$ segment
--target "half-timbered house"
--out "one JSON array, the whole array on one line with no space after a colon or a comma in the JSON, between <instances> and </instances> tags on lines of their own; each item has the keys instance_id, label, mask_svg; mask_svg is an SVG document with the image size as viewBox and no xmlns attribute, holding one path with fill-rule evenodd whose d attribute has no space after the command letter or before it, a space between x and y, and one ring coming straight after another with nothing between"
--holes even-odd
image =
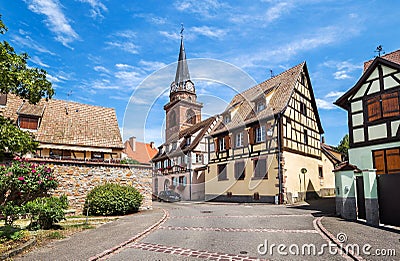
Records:
<instances>
[{"instance_id":1,"label":"half-timbered house","mask_svg":"<svg viewBox=\"0 0 400 261\"><path fill-rule=\"evenodd\" d=\"M400 173L400 107L399 103L400 97L400 50L378 57L371 61L365 62L364 67L364 73L355 85L335 102L335 104L346 110L348 114L349 142L350 143L349 156L349 161L361 169L376 169L378 174L383 174Z\"/></svg>"},{"instance_id":2,"label":"half-timbered house","mask_svg":"<svg viewBox=\"0 0 400 261\"><path fill-rule=\"evenodd\" d=\"M222 120L209 137L209 159L208 172L206 176L206 200L250 202L296 202L304 199L306 195L322 196L334 193L334 177L332 173L335 164L341 161L326 149L321 149L321 136L323 132L306 64L304 62L235 96L221 116Z\"/></svg>"}]
</instances>

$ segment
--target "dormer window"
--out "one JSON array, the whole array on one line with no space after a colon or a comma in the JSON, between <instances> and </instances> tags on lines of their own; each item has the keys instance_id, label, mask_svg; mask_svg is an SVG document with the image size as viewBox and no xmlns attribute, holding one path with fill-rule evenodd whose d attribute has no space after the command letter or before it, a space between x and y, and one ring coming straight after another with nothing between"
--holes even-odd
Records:
<instances>
[{"instance_id":1,"label":"dormer window","mask_svg":"<svg viewBox=\"0 0 400 261\"><path fill-rule=\"evenodd\" d=\"M177 146L177 142L173 142L172 145L172 149L170 150L176 150Z\"/></svg>"},{"instance_id":2,"label":"dormer window","mask_svg":"<svg viewBox=\"0 0 400 261\"><path fill-rule=\"evenodd\" d=\"M265 109L265 101L258 101L256 104L256 111L259 112Z\"/></svg>"},{"instance_id":3,"label":"dormer window","mask_svg":"<svg viewBox=\"0 0 400 261\"><path fill-rule=\"evenodd\" d=\"M32 117L24 116L20 115L18 119L19 128L23 129L36 130L38 129L39 118L37 117Z\"/></svg>"},{"instance_id":4,"label":"dormer window","mask_svg":"<svg viewBox=\"0 0 400 261\"><path fill-rule=\"evenodd\" d=\"M186 144L188 147L191 143L191 137L190 136L186 138Z\"/></svg>"},{"instance_id":5,"label":"dormer window","mask_svg":"<svg viewBox=\"0 0 400 261\"><path fill-rule=\"evenodd\" d=\"M231 118L229 114L226 114L224 117L224 123L226 124L230 122L231 120Z\"/></svg>"}]
</instances>

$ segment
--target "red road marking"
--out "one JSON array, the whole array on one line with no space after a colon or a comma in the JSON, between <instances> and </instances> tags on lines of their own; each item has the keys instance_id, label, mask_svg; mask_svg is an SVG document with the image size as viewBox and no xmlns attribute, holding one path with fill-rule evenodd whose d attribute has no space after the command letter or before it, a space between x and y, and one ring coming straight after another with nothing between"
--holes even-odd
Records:
<instances>
[{"instance_id":1,"label":"red road marking","mask_svg":"<svg viewBox=\"0 0 400 261\"><path fill-rule=\"evenodd\" d=\"M242 260L240 261L249 260L267 260L265 259L261 259L254 257L250 257L242 255L228 254L226 253L212 252L200 250L196 250L171 246L165 246L157 244L145 243L132 243L127 247L131 248L143 250L163 253L179 255L187 257L194 257L207 259L214 260Z\"/></svg>"},{"instance_id":2,"label":"red road marking","mask_svg":"<svg viewBox=\"0 0 400 261\"><path fill-rule=\"evenodd\" d=\"M278 233L307 233L318 234L318 231L314 230L300 230L278 229L272 229L258 228L254 229L238 228L225 228L203 227L175 227L171 226L163 227L165 226L161 226L157 229L166 230L171 230L192 231L205 231L226 232L257 232Z\"/></svg>"}]
</instances>

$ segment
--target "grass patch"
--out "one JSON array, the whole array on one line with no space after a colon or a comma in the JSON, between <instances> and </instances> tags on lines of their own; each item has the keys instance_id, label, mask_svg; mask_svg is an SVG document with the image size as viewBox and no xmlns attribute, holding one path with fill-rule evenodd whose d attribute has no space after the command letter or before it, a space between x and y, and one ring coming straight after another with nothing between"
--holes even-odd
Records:
<instances>
[{"instance_id":1,"label":"grass patch","mask_svg":"<svg viewBox=\"0 0 400 261\"><path fill-rule=\"evenodd\" d=\"M66 237L61 233L58 231L53 231L47 234L47 238L52 239L62 239Z\"/></svg>"}]
</instances>

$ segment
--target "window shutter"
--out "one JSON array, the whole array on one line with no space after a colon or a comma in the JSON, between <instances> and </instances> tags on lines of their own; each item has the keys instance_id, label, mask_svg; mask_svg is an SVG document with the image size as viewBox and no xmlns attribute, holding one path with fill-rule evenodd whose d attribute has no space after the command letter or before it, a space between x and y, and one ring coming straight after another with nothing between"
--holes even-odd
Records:
<instances>
[{"instance_id":1,"label":"window shutter","mask_svg":"<svg viewBox=\"0 0 400 261\"><path fill-rule=\"evenodd\" d=\"M243 139L243 146L247 146L249 144L249 140L248 133L246 131L242 131Z\"/></svg>"},{"instance_id":2,"label":"window shutter","mask_svg":"<svg viewBox=\"0 0 400 261\"><path fill-rule=\"evenodd\" d=\"M215 152L219 152L219 149L218 138L214 138L214 146Z\"/></svg>"},{"instance_id":3,"label":"window shutter","mask_svg":"<svg viewBox=\"0 0 400 261\"><path fill-rule=\"evenodd\" d=\"M381 113L380 100L380 96L369 99L367 102L368 116L368 121L373 121L381 118Z\"/></svg>"},{"instance_id":4,"label":"window shutter","mask_svg":"<svg viewBox=\"0 0 400 261\"><path fill-rule=\"evenodd\" d=\"M255 142L255 134L254 136L255 132L255 130L253 127L249 129L249 144L253 145Z\"/></svg>"},{"instance_id":5,"label":"window shutter","mask_svg":"<svg viewBox=\"0 0 400 261\"><path fill-rule=\"evenodd\" d=\"M375 151L373 152L374 168L376 169L376 173L379 174L385 174L386 172L385 168L384 151L380 150L381 151Z\"/></svg>"},{"instance_id":6,"label":"window shutter","mask_svg":"<svg viewBox=\"0 0 400 261\"><path fill-rule=\"evenodd\" d=\"M389 149L386 151L387 169L387 173L389 174L400 173L400 149L396 148L398 149Z\"/></svg>"},{"instance_id":7,"label":"window shutter","mask_svg":"<svg viewBox=\"0 0 400 261\"><path fill-rule=\"evenodd\" d=\"M399 105L399 93L397 92L393 92L395 93L383 94L382 95L382 101L383 117L387 117L396 116L400 114Z\"/></svg>"},{"instance_id":8,"label":"window shutter","mask_svg":"<svg viewBox=\"0 0 400 261\"><path fill-rule=\"evenodd\" d=\"M225 146L226 150L229 150L230 148L230 135L227 135L224 137L225 141Z\"/></svg>"}]
</instances>

